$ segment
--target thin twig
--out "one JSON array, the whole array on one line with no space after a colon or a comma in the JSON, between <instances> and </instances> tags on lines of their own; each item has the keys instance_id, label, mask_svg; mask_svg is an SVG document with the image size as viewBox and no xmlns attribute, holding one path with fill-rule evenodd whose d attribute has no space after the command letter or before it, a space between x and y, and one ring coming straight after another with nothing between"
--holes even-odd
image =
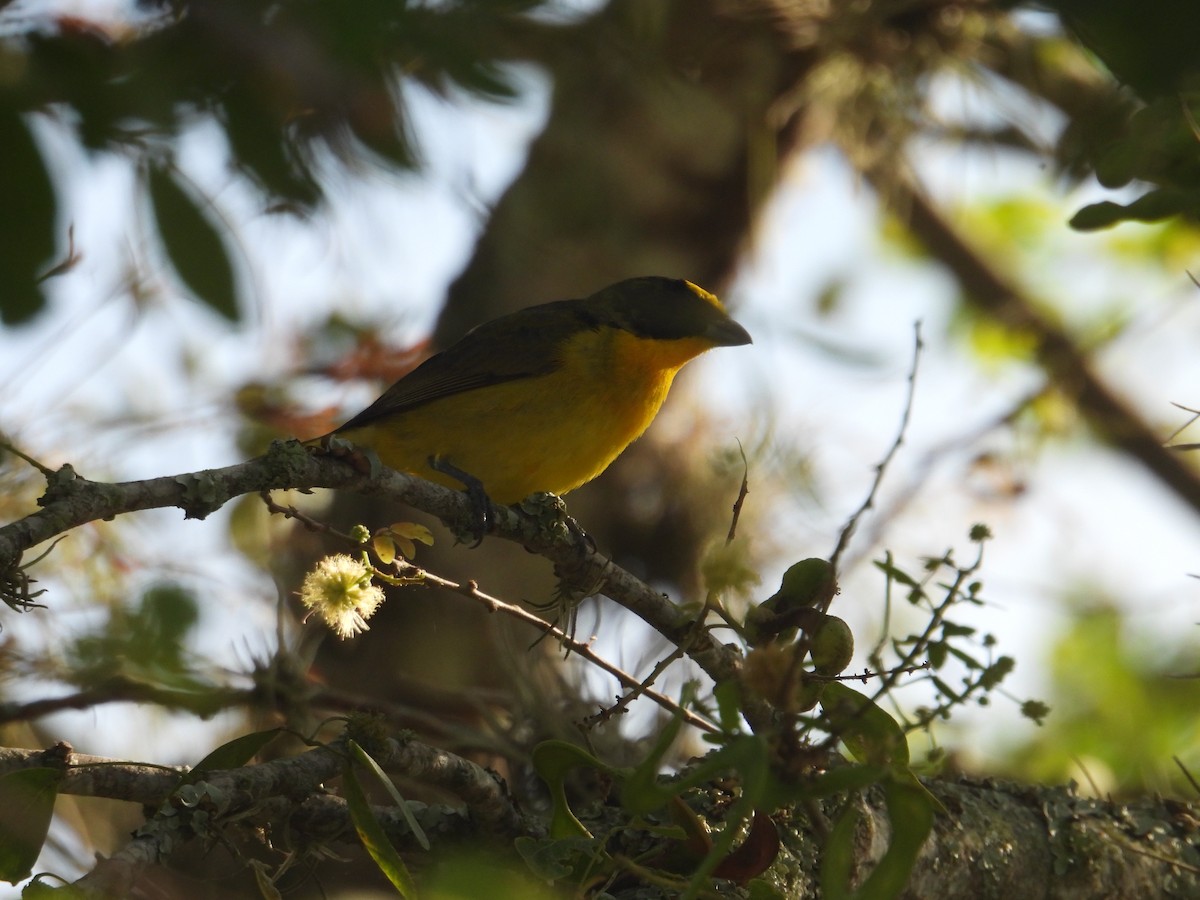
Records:
<instances>
[{"instance_id":1,"label":"thin twig","mask_svg":"<svg viewBox=\"0 0 1200 900\"><path fill-rule=\"evenodd\" d=\"M684 653L683 648L677 647L674 651L658 662L651 673L636 686L630 690L623 696L618 698L616 703L609 707L605 708L584 720L584 726L591 727L606 722L619 713L624 712L637 697L647 694L652 684L673 664L683 657Z\"/></svg>"},{"instance_id":2,"label":"thin twig","mask_svg":"<svg viewBox=\"0 0 1200 900\"><path fill-rule=\"evenodd\" d=\"M907 377L908 387L901 421L894 440L883 458L875 467L875 476L869 491L862 503L849 519L842 530L830 561L836 578L838 571L838 564L856 529L859 521L873 506L887 468L903 443L910 421L915 398L916 378L923 344L921 336L921 324L918 320L914 325L914 342L912 363Z\"/></svg>"},{"instance_id":3,"label":"thin twig","mask_svg":"<svg viewBox=\"0 0 1200 900\"><path fill-rule=\"evenodd\" d=\"M444 578L422 569L424 583L438 586L483 604L489 611L502 613L540 630L574 653L613 676L627 688L637 691L673 714L680 716L685 722L710 733L715 733L720 730L709 721L684 708L668 697L650 688L641 681L608 661L593 651L588 644L574 639L563 630L520 607L503 601L480 590L478 584L473 579L463 584Z\"/></svg>"},{"instance_id":4,"label":"thin twig","mask_svg":"<svg viewBox=\"0 0 1200 900\"><path fill-rule=\"evenodd\" d=\"M737 441L743 465L743 475L738 496L733 505L730 525L726 539L726 545L731 544L735 538L737 526L744 502L749 492L748 483L748 463L745 452L740 440Z\"/></svg>"}]
</instances>

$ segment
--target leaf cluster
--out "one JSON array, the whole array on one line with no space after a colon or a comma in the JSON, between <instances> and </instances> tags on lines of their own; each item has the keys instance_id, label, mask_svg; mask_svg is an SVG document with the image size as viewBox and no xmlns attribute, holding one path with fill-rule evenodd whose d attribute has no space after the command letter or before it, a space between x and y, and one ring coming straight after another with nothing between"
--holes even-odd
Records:
<instances>
[{"instance_id":1,"label":"leaf cluster","mask_svg":"<svg viewBox=\"0 0 1200 900\"><path fill-rule=\"evenodd\" d=\"M1152 222L1178 216L1192 223L1200 221L1200 130L1197 126L1197 113L1200 109L1200 67L1196 61L1194 35L1200 27L1200 9L1189 0L1164 0L1149 6L1128 0L1094 3L1083 0L1047 0L1046 5L1056 10L1069 30L1140 100L1140 104L1113 103L1112 113L1094 123L1095 130L1079 145L1098 181L1107 188L1149 185L1129 204L1106 200L1086 206L1074 215L1070 225L1080 230L1102 229L1127 221Z\"/></svg>"},{"instance_id":2,"label":"leaf cluster","mask_svg":"<svg viewBox=\"0 0 1200 900\"><path fill-rule=\"evenodd\" d=\"M11 324L27 321L44 308L41 280L74 264L73 247L58 264L51 263L72 210L60 208L47 158L31 127L36 115L53 116L86 151L123 154L141 168L169 257L186 285L221 314L236 319L230 265L220 237L222 222L174 167L175 140L200 121L218 125L229 146L231 163L265 194L271 207L308 211L322 199L322 159L331 156L345 163L376 159L406 169L418 161L401 86L408 80L442 94L454 88L497 100L515 93L502 67L508 45L539 0L465 0L434 4L408 0L368 0L349 7L331 0L140 0L135 18L117 25L75 17L11 18L0 42L0 191L6 199L6 215L0 218L0 321Z\"/></svg>"}]
</instances>

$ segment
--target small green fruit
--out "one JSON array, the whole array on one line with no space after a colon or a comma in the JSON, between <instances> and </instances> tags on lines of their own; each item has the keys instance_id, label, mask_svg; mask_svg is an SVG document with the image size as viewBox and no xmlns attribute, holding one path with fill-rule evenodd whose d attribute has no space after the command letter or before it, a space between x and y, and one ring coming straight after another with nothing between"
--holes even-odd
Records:
<instances>
[{"instance_id":1,"label":"small green fruit","mask_svg":"<svg viewBox=\"0 0 1200 900\"><path fill-rule=\"evenodd\" d=\"M830 600L836 592L836 584L832 567L828 560L817 558L809 558L797 562L787 569L783 576L779 590L764 603L773 606L776 613L785 613L798 607L811 607L822 605Z\"/></svg>"},{"instance_id":2,"label":"small green fruit","mask_svg":"<svg viewBox=\"0 0 1200 900\"><path fill-rule=\"evenodd\" d=\"M813 607L824 608L837 592L833 569L828 561L820 558L809 558L793 564L785 573L778 591L748 612L745 623L746 636L751 646L761 646L771 642L789 643L794 639L797 627L808 630L812 619L821 615Z\"/></svg>"},{"instance_id":3,"label":"small green fruit","mask_svg":"<svg viewBox=\"0 0 1200 900\"><path fill-rule=\"evenodd\" d=\"M853 635L846 621L834 616L826 616L811 636L811 655L816 673L831 676L840 674L849 666L854 650Z\"/></svg>"}]
</instances>

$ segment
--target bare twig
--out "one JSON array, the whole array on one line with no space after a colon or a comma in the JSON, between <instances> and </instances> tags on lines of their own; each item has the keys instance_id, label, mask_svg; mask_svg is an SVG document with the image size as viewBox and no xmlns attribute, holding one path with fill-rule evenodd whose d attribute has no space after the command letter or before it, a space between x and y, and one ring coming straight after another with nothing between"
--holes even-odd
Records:
<instances>
[{"instance_id":1,"label":"bare twig","mask_svg":"<svg viewBox=\"0 0 1200 900\"><path fill-rule=\"evenodd\" d=\"M923 346L919 321L914 324L914 339L912 363L907 377L908 387L900 424L892 444L882 459L875 467L875 476L867 495L860 506L851 516L841 531L837 544L830 558L830 562L836 578L838 571L838 564L852 537L862 516L874 506L876 496L888 467L903 443L910 421L915 398L916 376Z\"/></svg>"},{"instance_id":2,"label":"bare twig","mask_svg":"<svg viewBox=\"0 0 1200 900\"><path fill-rule=\"evenodd\" d=\"M683 657L684 651L679 647L659 661L649 675L623 695L611 706L607 707L585 720L584 724L589 727L606 722L618 714L624 712L637 697L645 695L652 698L650 687L669 667ZM719 729L708 723L703 729L716 734ZM664 707L673 713L677 710ZM684 709L676 705L676 709Z\"/></svg>"},{"instance_id":3,"label":"bare twig","mask_svg":"<svg viewBox=\"0 0 1200 900\"><path fill-rule=\"evenodd\" d=\"M736 535L736 529L744 502L749 492L748 481L748 463L743 446L739 439L738 448L743 464L743 473L738 496L733 505L730 526L726 538L727 545L732 543Z\"/></svg>"},{"instance_id":4,"label":"bare twig","mask_svg":"<svg viewBox=\"0 0 1200 900\"><path fill-rule=\"evenodd\" d=\"M716 726L662 694L648 687L664 667L683 655L683 650L664 661L647 680L641 681L606 660L592 650L589 644L574 639L563 630L522 608L505 602L480 590L476 582L457 583L423 570L425 584L433 584L483 604L489 611L502 613L540 630L557 641L570 651L611 675L632 691L629 700L640 694L645 696L671 713L680 716L685 722L705 731L714 733L719 730Z\"/></svg>"},{"instance_id":5,"label":"bare twig","mask_svg":"<svg viewBox=\"0 0 1200 900\"><path fill-rule=\"evenodd\" d=\"M1177 454L1164 447L1161 439L1148 424L1096 375L1086 355L1067 332L1037 309L1037 305L1013 282L1007 279L954 228L911 179L897 174L899 167L892 166L887 174L868 170L863 173L933 257L944 264L958 280L964 297L982 312L1005 326L1028 332L1036 340L1035 358L1055 384L1073 396L1078 408L1098 435L1113 447L1135 459L1196 512L1200 512L1200 475Z\"/></svg>"}]
</instances>

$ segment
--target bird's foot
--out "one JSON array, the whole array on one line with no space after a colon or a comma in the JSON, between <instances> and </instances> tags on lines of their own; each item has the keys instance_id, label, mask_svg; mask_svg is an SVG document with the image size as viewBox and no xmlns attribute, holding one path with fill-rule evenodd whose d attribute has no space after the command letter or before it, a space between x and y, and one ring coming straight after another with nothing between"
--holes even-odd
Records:
<instances>
[{"instance_id":1,"label":"bird's foot","mask_svg":"<svg viewBox=\"0 0 1200 900\"><path fill-rule=\"evenodd\" d=\"M472 509L472 522L470 532L473 542L470 546L473 550L482 543L484 535L490 531L495 518L494 507L480 479L454 465L444 458L432 455L427 462L433 470L454 478L462 483Z\"/></svg>"}]
</instances>

